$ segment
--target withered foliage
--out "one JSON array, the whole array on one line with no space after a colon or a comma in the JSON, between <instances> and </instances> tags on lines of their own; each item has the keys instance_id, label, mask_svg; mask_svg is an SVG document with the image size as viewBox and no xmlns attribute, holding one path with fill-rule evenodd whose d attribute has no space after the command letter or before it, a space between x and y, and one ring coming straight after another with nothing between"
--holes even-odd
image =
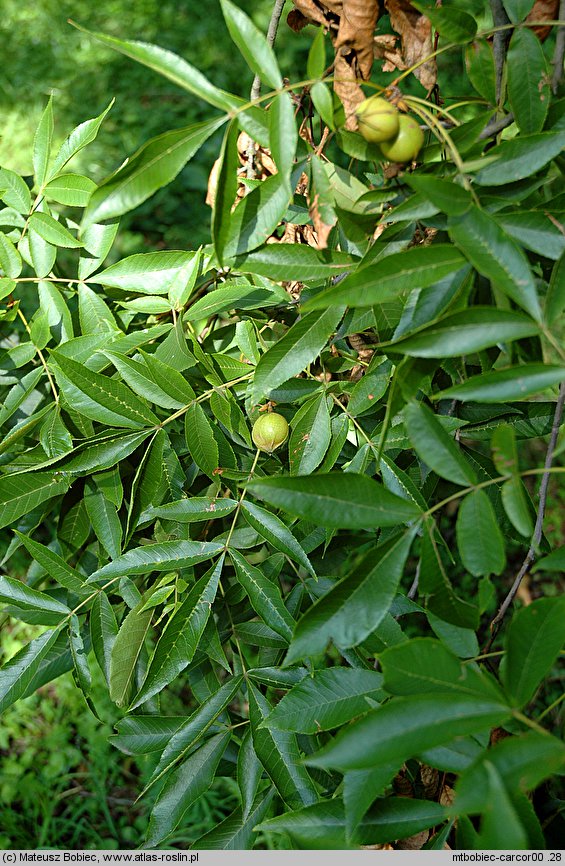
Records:
<instances>
[{"instance_id":1,"label":"withered foliage","mask_svg":"<svg viewBox=\"0 0 565 866\"><path fill-rule=\"evenodd\" d=\"M559 17L559 0L536 0L532 9L526 19L527 22L557 20ZM539 25L531 27L541 41L545 40L551 31L552 25Z\"/></svg>"},{"instance_id":2,"label":"withered foliage","mask_svg":"<svg viewBox=\"0 0 565 866\"><path fill-rule=\"evenodd\" d=\"M408 0L385 0L385 5L390 17L392 28L399 34L401 42L400 51L395 47L391 51L378 35L375 41L376 56L384 56L385 62L382 71L404 70L418 63L431 54L433 50L432 35L432 28L429 19L416 10ZM433 88L437 80L437 67L435 59L429 59L413 71L428 92Z\"/></svg>"},{"instance_id":3,"label":"withered foliage","mask_svg":"<svg viewBox=\"0 0 565 866\"><path fill-rule=\"evenodd\" d=\"M295 30L301 29L305 23L313 23L323 27L330 33L335 48L334 79L334 87L343 104L346 118L346 129L356 129L355 108L365 97L359 82L369 79L374 56L374 34L379 12L379 0L316 0L295 0L295 9L289 16L288 23Z\"/></svg>"}]
</instances>

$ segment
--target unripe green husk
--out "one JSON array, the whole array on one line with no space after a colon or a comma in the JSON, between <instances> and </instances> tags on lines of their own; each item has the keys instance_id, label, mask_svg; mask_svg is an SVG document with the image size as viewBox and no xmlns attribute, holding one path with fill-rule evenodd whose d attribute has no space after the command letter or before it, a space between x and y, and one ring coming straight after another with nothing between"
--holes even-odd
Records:
<instances>
[{"instance_id":1,"label":"unripe green husk","mask_svg":"<svg viewBox=\"0 0 565 866\"><path fill-rule=\"evenodd\" d=\"M285 442L288 437L289 429L287 421L282 415L273 412L269 412L259 416L255 422L252 429L252 439L256 446L261 450L270 453L277 449Z\"/></svg>"},{"instance_id":2,"label":"unripe green husk","mask_svg":"<svg viewBox=\"0 0 565 866\"><path fill-rule=\"evenodd\" d=\"M396 136L399 126L399 115L397 107L381 97L375 95L361 102L356 109L359 133L369 142L379 144Z\"/></svg>"},{"instance_id":3,"label":"unripe green husk","mask_svg":"<svg viewBox=\"0 0 565 866\"><path fill-rule=\"evenodd\" d=\"M414 160L422 147L424 140L424 133L414 118L407 115L401 115L399 119L399 127L397 135L390 141L382 142L380 147L383 154L387 159L393 162L404 163L410 162Z\"/></svg>"}]
</instances>

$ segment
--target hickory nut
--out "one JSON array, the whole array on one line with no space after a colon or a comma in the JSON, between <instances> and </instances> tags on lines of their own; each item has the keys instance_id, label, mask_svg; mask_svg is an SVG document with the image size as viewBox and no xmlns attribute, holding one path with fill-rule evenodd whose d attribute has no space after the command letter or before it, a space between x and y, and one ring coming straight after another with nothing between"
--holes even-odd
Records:
<instances>
[{"instance_id":1,"label":"hickory nut","mask_svg":"<svg viewBox=\"0 0 565 866\"><path fill-rule=\"evenodd\" d=\"M252 439L256 446L261 450L271 453L282 445L286 441L289 431L288 423L282 415L273 412L269 412L260 416L255 422L252 429Z\"/></svg>"}]
</instances>

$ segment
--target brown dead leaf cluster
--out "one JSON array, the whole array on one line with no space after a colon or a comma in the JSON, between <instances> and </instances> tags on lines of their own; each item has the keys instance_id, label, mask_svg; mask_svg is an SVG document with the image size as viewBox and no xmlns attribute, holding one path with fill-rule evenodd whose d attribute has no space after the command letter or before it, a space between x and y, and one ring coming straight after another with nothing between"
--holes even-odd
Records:
<instances>
[{"instance_id":1,"label":"brown dead leaf cluster","mask_svg":"<svg viewBox=\"0 0 565 866\"><path fill-rule=\"evenodd\" d=\"M346 117L346 128L356 129L355 108L365 97L359 83L369 79L373 61L373 37L379 13L379 0L294 0L296 8L291 12L287 20L292 29L299 30L309 22L324 27L330 34L335 48L334 87L343 104Z\"/></svg>"},{"instance_id":2,"label":"brown dead leaf cluster","mask_svg":"<svg viewBox=\"0 0 565 866\"><path fill-rule=\"evenodd\" d=\"M374 59L381 60L383 71L404 70L426 58L432 52L432 32L430 22L406 0L324 0L294 0L295 8L290 13L287 20L292 29L299 31L309 22L322 27L330 33L335 48L334 80L335 89L344 106L347 129L356 129L355 108L366 97L359 84L369 79ZM437 74L435 60L428 60L415 70L415 74L428 92L435 85ZM379 17L386 11L389 15L392 26L397 34L374 34Z\"/></svg>"}]
</instances>

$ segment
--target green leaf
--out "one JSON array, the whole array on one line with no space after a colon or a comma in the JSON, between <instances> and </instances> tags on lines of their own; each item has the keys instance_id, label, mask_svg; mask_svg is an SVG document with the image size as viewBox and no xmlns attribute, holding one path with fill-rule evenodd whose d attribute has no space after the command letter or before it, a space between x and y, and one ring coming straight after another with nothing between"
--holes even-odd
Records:
<instances>
[{"instance_id":1,"label":"green leaf","mask_svg":"<svg viewBox=\"0 0 565 866\"><path fill-rule=\"evenodd\" d=\"M97 335L107 333L114 337L122 335L114 316L100 295L96 293L87 286L81 283L78 288L79 314L82 335Z\"/></svg>"},{"instance_id":2,"label":"green leaf","mask_svg":"<svg viewBox=\"0 0 565 866\"><path fill-rule=\"evenodd\" d=\"M249 108L247 100L221 90L213 85L205 76L183 59L172 52L144 42L120 40L101 33L94 33L74 24L81 31L87 33L115 50L159 73L177 85L225 112L236 111L241 124L251 137L263 146L268 146L268 136L263 112L255 106ZM240 110L246 105L245 111Z\"/></svg>"},{"instance_id":3,"label":"green leaf","mask_svg":"<svg viewBox=\"0 0 565 866\"><path fill-rule=\"evenodd\" d=\"M110 603L107 596L103 591L98 591L90 612L90 633L92 646L97 660L108 684L110 683L111 673L111 656L118 630L114 609Z\"/></svg>"},{"instance_id":4,"label":"green leaf","mask_svg":"<svg viewBox=\"0 0 565 866\"><path fill-rule=\"evenodd\" d=\"M457 543L460 555L466 569L476 576L499 574L504 570L506 563L505 547L503 535L498 525L496 514L489 498L484 490L475 490L464 497L459 508L456 525Z\"/></svg>"},{"instance_id":5,"label":"green leaf","mask_svg":"<svg viewBox=\"0 0 565 866\"><path fill-rule=\"evenodd\" d=\"M156 405L166 409L179 409L186 405L187 400L179 400L170 394L156 383L149 370L146 363L135 361L123 355L106 350L104 353L118 371L126 384L139 396ZM186 387L185 389L188 393L189 386L182 380Z\"/></svg>"},{"instance_id":6,"label":"green leaf","mask_svg":"<svg viewBox=\"0 0 565 866\"><path fill-rule=\"evenodd\" d=\"M295 110L289 93L279 93L271 103L269 110L269 137L271 153L278 170L286 185L289 196L292 195L290 180L295 157L298 139L295 116Z\"/></svg>"},{"instance_id":7,"label":"green leaf","mask_svg":"<svg viewBox=\"0 0 565 866\"><path fill-rule=\"evenodd\" d=\"M199 580L190 590L183 602L169 619L152 655L146 677L130 708L134 709L165 688L191 662L211 612L223 566L223 557L216 565Z\"/></svg>"},{"instance_id":8,"label":"green leaf","mask_svg":"<svg viewBox=\"0 0 565 866\"><path fill-rule=\"evenodd\" d=\"M412 289L428 287L454 272L466 262L463 256L453 245L442 244L423 247L416 247L386 256L375 263L361 267L338 284L317 294L302 306L304 311L338 305L348 305L354 307L365 307L391 300Z\"/></svg>"},{"instance_id":9,"label":"green leaf","mask_svg":"<svg viewBox=\"0 0 565 866\"><path fill-rule=\"evenodd\" d=\"M88 484L84 499L86 511L94 532L98 540L111 559L115 559L121 554L122 532L122 526L115 506L93 485Z\"/></svg>"},{"instance_id":10,"label":"green leaf","mask_svg":"<svg viewBox=\"0 0 565 866\"><path fill-rule=\"evenodd\" d=\"M264 37L248 16L243 11L228 0L220 0L223 14L232 39L253 72L274 89L282 89L283 83L276 58L273 50Z\"/></svg>"},{"instance_id":11,"label":"green leaf","mask_svg":"<svg viewBox=\"0 0 565 866\"><path fill-rule=\"evenodd\" d=\"M35 561L58 583L66 589L82 598L86 597L92 594L89 588L85 587L84 578L80 572L70 566L62 557L39 542L33 540L27 535L15 530L16 536Z\"/></svg>"},{"instance_id":12,"label":"green leaf","mask_svg":"<svg viewBox=\"0 0 565 866\"><path fill-rule=\"evenodd\" d=\"M291 640L295 623L293 618L285 607L279 587L262 573L260 569L252 565L240 554L234 549L230 549L230 556L235 569L238 582L243 586L256 613L275 631L287 641Z\"/></svg>"},{"instance_id":13,"label":"green leaf","mask_svg":"<svg viewBox=\"0 0 565 866\"><path fill-rule=\"evenodd\" d=\"M432 411L424 404L413 401L405 407L404 414L407 431L412 444L418 455L429 467L441 477L463 486L473 485L477 479L474 470L450 435L443 428Z\"/></svg>"},{"instance_id":14,"label":"green leaf","mask_svg":"<svg viewBox=\"0 0 565 866\"><path fill-rule=\"evenodd\" d=\"M263 772L263 767L255 752L252 736L251 728L249 727L242 739L241 745L239 749L237 761L237 781L241 799L241 804L243 817L247 818L251 812L257 791Z\"/></svg>"},{"instance_id":15,"label":"green leaf","mask_svg":"<svg viewBox=\"0 0 565 866\"><path fill-rule=\"evenodd\" d=\"M96 139L98 132L103 121L115 101L112 99L107 108L99 115L80 124L69 134L61 146L54 160L48 175L46 179L50 179L58 175L66 164L85 147Z\"/></svg>"},{"instance_id":16,"label":"green leaf","mask_svg":"<svg viewBox=\"0 0 565 866\"><path fill-rule=\"evenodd\" d=\"M475 40L472 44L467 46L465 53L465 63L470 82L477 92L490 105L496 105L494 52L491 43L485 39ZM486 119L483 123L483 128L486 124Z\"/></svg>"},{"instance_id":17,"label":"green leaf","mask_svg":"<svg viewBox=\"0 0 565 866\"><path fill-rule=\"evenodd\" d=\"M449 233L453 241L462 251L478 272L489 279L495 287L500 289L535 319L540 320L540 308L533 276L524 253L502 229L493 217L473 205L464 215L449 218Z\"/></svg>"},{"instance_id":18,"label":"green leaf","mask_svg":"<svg viewBox=\"0 0 565 866\"><path fill-rule=\"evenodd\" d=\"M204 497L193 497L182 499L152 508L150 514L166 520L172 520L182 524L195 522L206 521L217 518L221 518L233 512L237 505L237 501L232 499Z\"/></svg>"},{"instance_id":19,"label":"green leaf","mask_svg":"<svg viewBox=\"0 0 565 866\"><path fill-rule=\"evenodd\" d=\"M273 280L298 280L304 282L323 279L345 273L352 268L352 258L346 253L327 250L318 251L306 244L267 244L245 255L237 256L233 264L234 269L238 271L268 277Z\"/></svg>"},{"instance_id":20,"label":"green leaf","mask_svg":"<svg viewBox=\"0 0 565 866\"><path fill-rule=\"evenodd\" d=\"M113 244L118 228L118 222L105 225L95 223L91 224L79 233L80 238L84 246L85 251L91 254L90 256L82 255L79 260L78 275L79 279L83 280L89 277L99 266L104 260L108 254Z\"/></svg>"},{"instance_id":21,"label":"green leaf","mask_svg":"<svg viewBox=\"0 0 565 866\"><path fill-rule=\"evenodd\" d=\"M325 393L315 396L304 404L296 413L292 422L292 431L289 441L289 466L291 475L309 475L321 464L331 440L331 430L330 413L328 407L328 399Z\"/></svg>"},{"instance_id":22,"label":"green leaf","mask_svg":"<svg viewBox=\"0 0 565 866\"><path fill-rule=\"evenodd\" d=\"M435 395L435 399L440 399L452 397L464 401L475 400L485 403L500 403L525 398L562 382L565 378L565 367L532 363L497 370L472 377L459 385L453 386Z\"/></svg>"},{"instance_id":23,"label":"green leaf","mask_svg":"<svg viewBox=\"0 0 565 866\"><path fill-rule=\"evenodd\" d=\"M325 39L326 35L321 27L313 39L309 50L307 64L307 77L310 79L321 79L326 68L326 60Z\"/></svg>"},{"instance_id":24,"label":"green leaf","mask_svg":"<svg viewBox=\"0 0 565 866\"><path fill-rule=\"evenodd\" d=\"M263 180L238 203L231 217L225 240L224 255L232 260L260 246L270 236L286 214L290 200L288 185L278 173Z\"/></svg>"},{"instance_id":25,"label":"green leaf","mask_svg":"<svg viewBox=\"0 0 565 866\"><path fill-rule=\"evenodd\" d=\"M185 437L187 446L194 461L200 469L212 479L216 477L216 472L220 464L220 460L218 446L211 423L201 406L197 403L193 403L185 414Z\"/></svg>"},{"instance_id":26,"label":"green leaf","mask_svg":"<svg viewBox=\"0 0 565 866\"><path fill-rule=\"evenodd\" d=\"M6 205L13 208L20 213L27 216L31 209L31 196L29 188L21 176L15 172L5 168L0 168L0 196Z\"/></svg>"},{"instance_id":27,"label":"green leaf","mask_svg":"<svg viewBox=\"0 0 565 866\"><path fill-rule=\"evenodd\" d=\"M58 625L70 611L68 606L45 594L29 587L25 583L0 574L0 603L13 605L23 611L36 611L42 613L41 624L48 625Z\"/></svg>"},{"instance_id":28,"label":"green leaf","mask_svg":"<svg viewBox=\"0 0 565 866\"><path fill-rule=\"evenodd\" d=\"M238 145L238 139L240 132L238 123L234 120L229 125L225 133L219 158L219 167L213 197L212 238L217 259L221 265L224 260L224 251L230 234L232 210L236 197L239 180L237 172L240 167Z\"/></svg>"},{"instance_id":29,"label":"green leaf","mask_svg":"<svg viewBox=\"0 0 565 866\"><path fill-rule=\"evenodd\" d=\"M129 292L139 292L150 295L166 295L182 271L189 265L193 265L194 253L178 251L156 251L158 252L136 254L121 260L90 278L89 282L95 283Z\"/></svg>"},{"instance_id":30,"label":"green leaf","mask_svg":"<svg viewBox=\"0 0 565 866\"><path fill-rule=\"evenodd\" d=\"M496 215L496 220L507 233L529 250L556 261L562 255L565 248L565 235L546 212L533 211L504 211Z\"/></svg>"},{"instance_id":31,"label":"green leaf","mask_svg":"<svg viewBox=\"0 0 565 866\"><path fill-rule=\"evenodd\" d=\"M154 848L166 839L180 822L187 810L210 786L215 776L216 770L231 738L231 730L212 737L171 774L161 791L152 811L145 843L147 847Z\"/></svg>"},{"instance_id":32,"label":"green leaf","mask_svg":"<svg viewBox=\"0 0 565 866\"><path fill-rule=\"evenodd\" d=\"M465 43L473 39L477 31L477 22L475 18L460 8L442 7L434 8L422 3L414 3L414 5L428 17L434 29L442 36L450 42L456 43Z\"/></svg>"},{"instance_id":33,"label":"green leaf","mask_svg":"<svg viewBox=\"0 0 565 866\"><path fill-rule=\"evenodd\" d=\"M400 695L436 693L444 693L474 695L480 698L489 698L502 699L502 693L474 666L464 664L439 641L429 638L416 638L386 649L380 656L384 679L383 688L392 694Z\"/></svg>"},{"instance_id":34,"label":"green leaf","mask_svg":"<svg viewBox=\"0 0 565 866\"><path fill-rule=\"evenodd\" d=\"M58 639L60 633L56 630L50 630L25 645L0 668L0 712L2 712L21 698L27 695L29 687L37 676L40 664L46 657Z\"/></svg>"},{"instance_id":35,"label":"green leaf","mask_svg":"<svg viewBox=\"0 0 565 866\"><path fill-rule=\"evenodd\" d=\"M5 397L0 408L0 426L3 426L9 419L28 398L33 392L42 377L42 371L38 370L33 370L22 377L22 379L14 384Z\"/></svg>"},{"instance_id":36,"label":"green leaf","mask_svg":"<svg viewBox=\"0 0 565 866\"><path fill-rule=\"evenodd\" d=\"M20 254L10 239L2 232L0 232L0 267L4 272L5 276L15 280L21 273L23 265Z\"/></svg>"},{"instance_id":37,"label":"green leaf","mask_svg":"<svg viewBox=\"0 0 565 866\"><path fill-rule=\"evenodd\" d=\"M515 139L504 141L488 152L493 161L479 171L475 177L476 183L488 186L501 186L530 177L561 153L565 144L565 131L559 130L552 132L540 132L528 135L521 135Z\"/></svg>"},{"instance_id":38,"label":"green leaf","mask_svg":"<svg viewBox=\"0 0 565 866\"><path fill-rule=\"evenodd\" d=\"M503 681L516 706L523 706L532 698L540 683L550 670L565 641L565 598L540 598L514 614L506 635L506 652Z\"/></svg>"},{"instance_id":39,"label":"green leaf","mask_svg":"<svg viewBox=\"0 0 565 866\"><path fill-rule=\"evenodd\" d=\"M306 569L311 575L315 576L314 569L302 547L290 530L276 515L254 503L243 499L242 506L242 512L247 522L267 541L275 548ZM218 503L223 504L227 500L221 499Z\"/></svg>"},{"instance_id":40,"label":"green leaf","mask_svg":"<svg viewBox=\"0 0 565 866\"><path fill-rule=\"evenodd\" d=\"M149 140L119 168L103 182L91 196L83 218L83 229L98 221L112 218L131 211L151 196L159 189L171 182L202 145L224 122L224 118L216 119L163 133Z\"/></svg>"},{"instance_id":41,"label":"green leaf","mask_svg":"<svg viewBox=\"0 0 565 866\"><path fill-rule=\"evenodd\" d=\"M563 253L560 258L553 267L545 303L545 316L546 320L550 325L556 322L565 307L565 253Z\"/></svg>"},{"instance_id":42,"label":"green leaf","mask_svg":"<svg viewBox=\"0 0 565 866\"><path fill-rule=\"evenodd\" d=\"M402 767L397 761L380 766L366 770L354 770L345 772L343 782L343 795L345 814L347 840L351 842L354 838L355 832L365 814L374 801L382 794Z\"/></svg>"},{"instance_id":43,"label":"green leaf","mask_svg":"<svg viewBox=\"0 0 565 866\"><path fill-rule=\"evenodd\" d=\"M186 756L198 740L205 736L211 726L233 700L240 688L242 681L242 677L233 677L228 680L193 712L175 731L170 737L164 749L161 757L151 776L149 785L153 784L175 765Z\"/></svg>"},{"instance_id":44,"label":"green leaf","mask_svg":"<svg viewBox=\"0 0 565 866\"><path fill-rule=\"evenodd\" d=\"M92 679L83 637L80 630L80 622L75 613L70 617L69 626L69 641L74 667L74 673L76 681L84 696L88 696L91 690L92 684Z\"/></svg>"},{"instance_id":45,"label":"green leaf","mask_svg":"<svg viewBox=\"0 0 565 866\"><path fill-rule=\"evenodd\" d=\"M457 596L450 581L448 574L452 561L451 557L446 565L448 554L444 549L433 520L427 519L425 525L425 531L422 538L419 585L419 593L426 597L426 603L428 610L441 619L450 624L461 628L476 630L479 622L479 610L474 604Z\"/></svg>"},{"instance_id":46,"label":"green leaf","mask_svg":"<svg viewBox=\"0 0 565 866\"><path fill-rule=\"evenodd\" d=\"M110 697L120 708L128 705L128 699L134 683L134 677L138 661L142 652L153 614L153 610L143 610L144 603L143 598L133 609L129 611L120 626L111 650L109 690Z\"/></svg>"},{"instance_id":47,"label":"green leaf","mask_svg":"<svg viewBox=\"0 0 565 866\"><path fill-rule=\"evenodd\" d=\"M503 505L506 513L510 521L516 530L521 534L529 538L532 536L534 527L531 510L522 480L518 477L514 477L502 484L501 493Z\"/></svg>"},{"instance_id":48,"label":"green leaf","mask_svg":"<svg viewBox=\"0 0 565 866\"><path fill-rule=\"evenodd\" d=\"M263 819L269 810L276 790L271 787L267 792L263 791L256 797L245 817L239 807L226 818L205 834L195 841L194 846L199 850L243 850L252 849L256 836L254 831L256 827Z\"/></svg>"},{"instance_id":49,"label":"green leaf","mask_svg":"<svg viewBox=\"0 0 565 866\"><path fill-rule=\"evenodd\" d=\"M318 356L335 330L343 314L343 308L338 307L306 315L293 324L286 334L271 347L261 358L256 368L253 383L253 399L257 404L263 396L268 394L283 382L299 373Z\"/></svg>"},{"instance_id":50,"label":"green leaf","mask_svg":"<svg viewBox=\"0 0 565 866\"><path fill-rule=\"evenodd\" d=\"M66 472L78 475L88 474L92 471L100 471L111 468L136 450L151 433L151 429L135 433L113 437L91 444L86 443L79 451L61 462L60 468Z\"/></svg>"},{"instance_id":51,"label":"green leaf","mask_svg":"<svg viewBox=\"0 0 565 866\"><path fill-rule=\"evenodd\" d=\"M539 40L533 31L525 27L516 29L512 35L507 55L508 99L518 128L522 134L540 131L543 127L549 106L551 94L547 63Z\"/></svg>"},{"instance_id":52,"label":"green leaf","mask_svg":"<svg viewBox=\"0 0 565 866\"><path fill-rule=\"evenodd\" d=\"M113 426L135 428L158 424L158 419L145 404L128 388L120 382L90 370L56 351L51 353L51 357L55 363L54 368L55 377L68 402L74 409L87 417Z\"/></svg>"},{"instance_id":53,"label":"green leaf","mask_svg":"<svg viewBox=\"0 0 565 866\"><path fill-rule=\"evenodd\" d=\"M372 529L385 526L395 526L417 518L421 512L417 506L391 493L371 478L353 473L335 472L308 476L285 477L281 476L252 480L248 486L248 490L268 503L311 522L331 528Z\"/></svg>"},{"instance_id":54,"label":"green leaf","mask_svg":"<svg viewBox=\"0 0 565 866\"><path fill-rule=\"evenodd\" d=\"M38 285L40 308L46 312L48 324L51 329L56 328L60 333L60 343L64 343L74 337L74 332L71 314L63 295L55 285L48 281L41 280Z\"/></svg>"},{"instance_id":55,"label":"green leaf","mask_svg":"<svg viewBox=\"0 0 565 866\"><path fill-rule=\"evenodd\" d=\"M335 584L332 589L315 602L298 621L285 661L287 665L301 658L317 655L325 650L330 640L341 650L360 644L382 622L393 601L415 533L412 529L385 542L367 553L352 572Z\"/></svg>"},{"instance_id":56,"label":"green leaf","mask_svg":"<svg viewBox=\"0 0 565 866\"><path fill-rule=\"evenodd\" d=\"M297 846L302 849L345 849L361 845L377 845L409 837L422 830L441 823L445 817L445 808L432 801L397 797L381 798L374 808L360 823L348 844L346 837L346 820L343 803L339 798L319 802L305 808L283 814L262 823L255 829L268 832L284 832L289 834Z\"/></svg>"},{"instance_id":57,"label":"green leaf","mask_svg":"<svg viewBox=\"0 0 565 866\"><path fill-rule=\"evenodd\" d=\"M33 164L36 186L41 187L44 182L50 157L54 124L53 120L52 101L52 96L51 96L42 114L41 118L34 136L33 149Z\"/></svg>"},{"instance_id":58,"label":"green leaf","mask_svg":"<svg viewBox=\"0 0 565 866\"><path fill-rule=\"evenodd\" d=\"M183 317L185 321L191 322L209 318L217 313L233 310L260 309L264 307L279 305L288 300L288 296L284 292L280 294L275 291L278 287L274 285L270 287L247 284L242 281L233 285L230 281L225 288L220 288L210 292L190 306Z\"/></svg>"},{"instance_id":59,"label":"green leaf","mask_svg":"<svg viewBox=\"0 0 565 866\"><path fill-rule=\"evenodd\" d=\"M484 764L489 763L496 768L509 792L520 792L525 793L538 787L543 780L551 775L562 772L565 762L565 746L560 740L547 734L530 731L524 734L516 735L502 740L482 754L462 773L455 786L456 796L452 809L453 814L473 814L481 812L484 804L484 793L488 784L488 776Z\"/></svg>"},{"instance_id":60,"label":"green leaf","mask_svg":"<svg viewBox=\"0 0 565 866\"><path fill-rule=\"evenodd\" d=\"M503 4L507 14L512 23L518 23L524 20L533 7L534 0L503 0Z\"/></svg>"},{"instance_id":61,"label":"green leaf","mask_svg":"<svg viewBox=\"0 0 565 866\"><path fill-rule=\"evenodd\" d=\"M161 482L163 471L163 453L168 440L165 432L162 428L153 436L137 469L131 487L131 492L128 510L126 534L129 540L132 533L138 524L140 517L153 502L161 500Z\"/></svg>"},{"instance_id":62,"label":"green leaf","mask_svg":"<svg viewBox=\"0 0 565 866\"><path fill-rule=\"evenodd\" d=\"M308 772L302 763L295 734L291 732L273 731L262 726L262 722L268 717L272 709L266 699L250 682L248 686L249 714L254 748L257 756L285 804L292 809L313 803L318 800L318 794Z\"/></svg>"},{"instance_id":63,"label":"green leaf","mask_svg":"<svg viewBox=\"0 0 565 866\"><path fill-rule=\"evenodd\" d=\"M458 184L452 181L433 176L414 174L406 177L407 183L444 213L456 215L464 213L472 202L471 193Z\"/></svg>"},{"instance_id":64,"label":"green leaf","mask_svg":"<svg viewBox=\"0 0 565 866\"><path fill-rule=\"evenodd\" d=\"M0 528L16 523L23 516L53 497L66 492L70 486L72 480L56 472L30 472L17 475L0 477Z\"/></svg>"},{"instance_id":65,"label":"green leaf","mask_svg":"<svg viewBox=\"0 0 565 866\"><path fill-rule=\"evenodd\" d=\"M223 545L215 542L204 542L179 540L146 544L129 550L113 561L93 572L88 578L87 583L99 582L103 583L124 574L129 576L137 574L147 574L153 571L170 571L180 568L184 568L209 559L223 550Z\"/></svg>"},{"instance_id":66,"label":"green leaf","mask_svg":"<svg viewBox=\"0 0 565 866\"><path fill-rule=\"evenodd\" d=\"M121 751L126 754L133 755L141 755L153 752L162 752L175 732L185 720L183 716L129 715L116 722L115 726L117 733L109 737L109 741Z\"/></svg>"},{"instance_id":67,"label":"green leaf","mask_svg":"<svg viewBox=\"0 0 565 866\"><path fill-rule=\"evenodd\" d=\"M428 693L394 699L383 706L372 711L340 732L336 738L313 756L307 758L307 763L322 768L336 768L342 770L361 769L396 760L403 761L428 749L445 743L456 737L487 730L508 718L511 712L509 708L491 699L481 699L474 695L461 695Z\"/></svg>"},{"instance_id":68,"label":"green leaf","mask_svg":"<svg viewBox=\"0 0 565 866\"><path fill-rule=\"evenodd\" d=\"M316 734L321 730L328 730L338 727L356 716L364 713L375 705L366 699L378 700L382 693L382 675L372 671L349 668L335 667L316 672L313 677L307 677L289 691L277 705L264 724L268 727L283 730Z\"/></svg>"},{"instance_id":69,"label":"green leaf","mask_svg":"<svg viewBox=\"0 0 565 866\"><path fill-rule=\"evenodd\" d=\"M482 814L481 828L477 838L477 846L482 849L492 849L511 848L515 850L527 850L529 846L526 832L519 819L513 806L508 792L495 768L490 762L486 761L484 765L488 779L488 786L485 801L481 810Z\"/></svg>"},{"instance_id":70,"label":"green leaf","mask_svg":"<svg viewBox=\"0 0 565 866\"><path fill-rule=\"evenodd\" d=\"M76 207L86 207L92 193L96 188L96 184L91 180L84 176L76 174L60 175L52 180L45 186L44 190L46 197L61 204Z\"/></svg>"}]
</instances>

